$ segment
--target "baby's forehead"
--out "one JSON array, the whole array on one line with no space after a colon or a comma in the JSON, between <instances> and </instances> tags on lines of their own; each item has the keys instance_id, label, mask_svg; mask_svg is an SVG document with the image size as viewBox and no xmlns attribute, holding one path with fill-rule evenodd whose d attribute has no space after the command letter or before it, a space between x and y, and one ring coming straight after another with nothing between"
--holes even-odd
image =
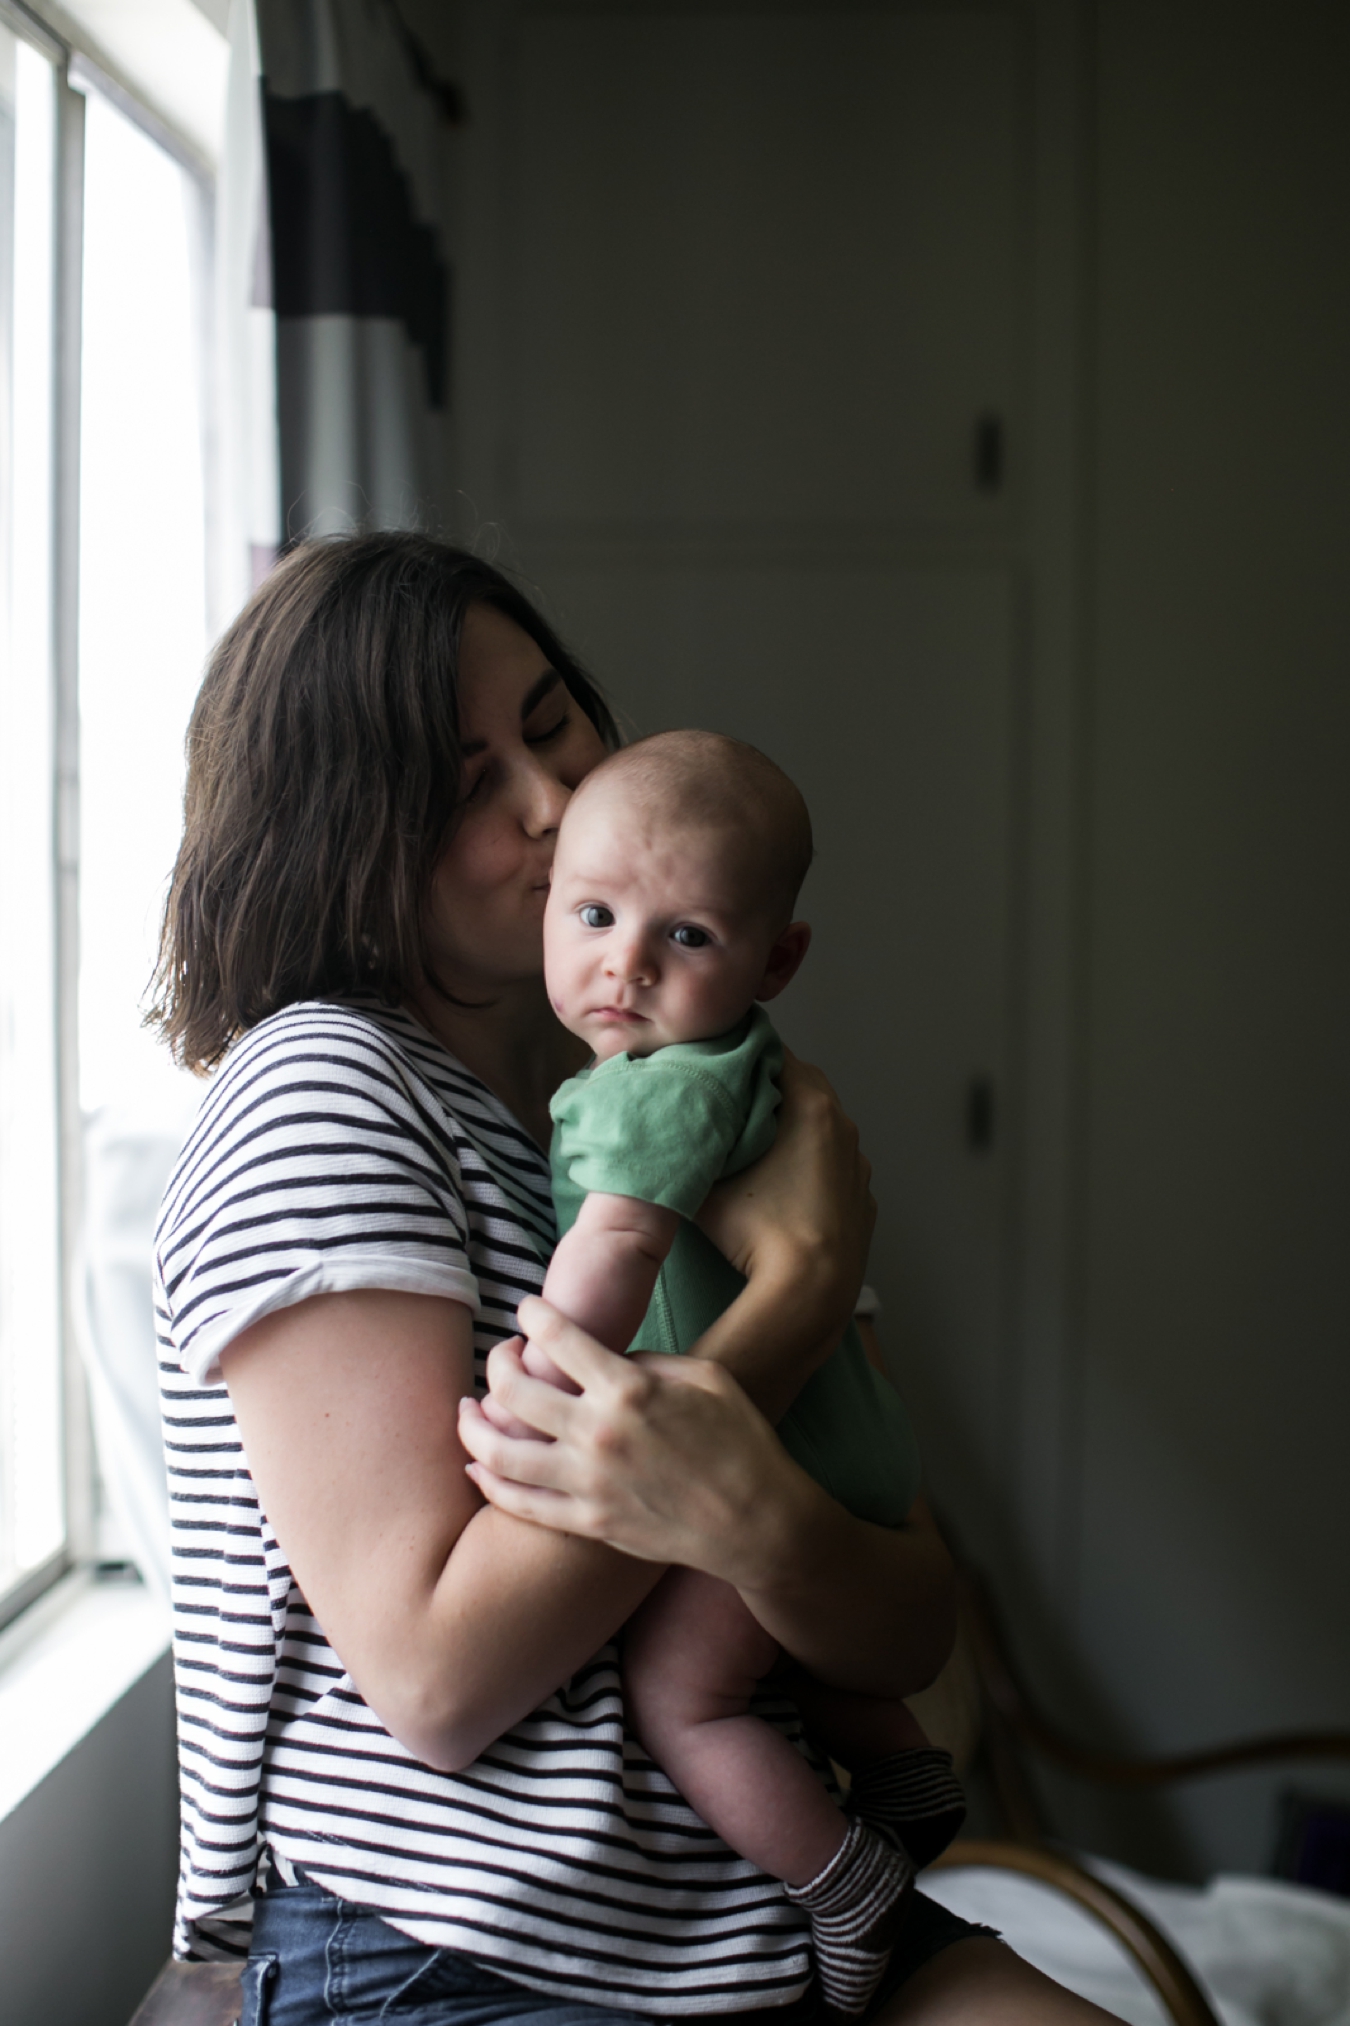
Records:
<instances>
[{"instance_id":1,"label":"baby's forehead","mask_svg":"<svg viewBox=\"0 0 1350 2026\"><path fill-rule=\"evenodd\" d=\"M742 808L690 807L678 794L621 776L584 783L565 817L559 841L559 857L565 867L584 858L587 871L607 870L629 882L678 878L682 863L705 888L711 876L737 905L755 904L774 881L764 839Z\"/></svg>"}]
</instances>

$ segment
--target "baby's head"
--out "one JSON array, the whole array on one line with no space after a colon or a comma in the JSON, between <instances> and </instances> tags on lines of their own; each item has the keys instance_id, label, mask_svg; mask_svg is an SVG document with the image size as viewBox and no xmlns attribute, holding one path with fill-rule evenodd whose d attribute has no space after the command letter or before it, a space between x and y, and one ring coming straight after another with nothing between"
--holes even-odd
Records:
<instances>
[{"instance_id":1,"label":"baby's head","mask_svg":"<svg viewBox=\"0 0 1350 2026\"><path fill-rule=\"evenodd\" d=\"M643 1056L672 1043L711 1038L732 1028L757 1000L771 999L789 982L805 954L811 931L791 915L813 852L809 816L799 791L775 764L754 748L714 733L680 731L651 736L612 755L584 778L571 799L559 831L544 926L546 978L551 1001L562 1022L604 1059L623 1052Z\"/></svg>"}]
</instances>

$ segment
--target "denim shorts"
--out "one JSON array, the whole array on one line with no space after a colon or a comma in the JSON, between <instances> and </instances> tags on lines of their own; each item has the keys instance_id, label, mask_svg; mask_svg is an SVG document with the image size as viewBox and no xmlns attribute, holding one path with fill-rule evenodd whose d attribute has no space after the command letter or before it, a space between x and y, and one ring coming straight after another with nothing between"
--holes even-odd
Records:
<instances>
[{"instance_id":1,"label":"denim shorts","mask_svg":"<svg viewBox=\"0 0 1350 2026\"><path fill-rule=\"evenodd\" d=\"M244 1970L241 2026L331 2026L334 2021L395 2022L399 2026L631 2026L640 2015L527 1989L455 1951L422 1945L386 1923L378 1915L305 1883L292 1887L277 1886L256 1899L251 1953ZM870 2007L868 2017L923 1963L952 1943L995 1933L964 1920L915 1892L886 1975ZM715 2016L722 2026L812 2026L819 2004L814 1990L781 2007Z\"/></svg>"}]
</instances>

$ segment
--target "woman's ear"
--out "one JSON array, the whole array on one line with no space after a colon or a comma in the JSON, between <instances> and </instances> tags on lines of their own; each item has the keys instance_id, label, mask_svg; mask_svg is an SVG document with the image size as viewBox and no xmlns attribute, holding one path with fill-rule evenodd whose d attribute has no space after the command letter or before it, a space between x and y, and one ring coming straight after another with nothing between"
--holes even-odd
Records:
<instances>
[{"instance_id":1,"label":"woman's ear","mask_svg":"<svg viewBox=\"0 0 1350 2026\"><path fill-rule=\"evenodd\" d=\"M810 925L805 922L792 922L780 933L769 951L763 977L754 997L761 1002L770 1000L779 994L794 977L808 951L812 933Z\"/></svg>"}]
</instances>

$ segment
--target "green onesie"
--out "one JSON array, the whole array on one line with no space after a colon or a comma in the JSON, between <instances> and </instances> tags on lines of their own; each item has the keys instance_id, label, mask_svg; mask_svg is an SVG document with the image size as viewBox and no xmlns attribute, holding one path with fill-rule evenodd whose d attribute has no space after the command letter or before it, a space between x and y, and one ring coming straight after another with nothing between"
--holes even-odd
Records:
<instances>
[{"instance_id":1,"label":"green onesie","mask_svg":"<svg viewBox=\"0 0 1350 2026\"><path fill-rule=\"evenodd\" d=\"M616 1056L594 1064L562 1085L551 1100L553 1192L560 1234L574 1225L586 1194L603 1191L675 1209L683 1219L633 1347L668 1353L684 1352L740 1293L746 1281L691 1221L717 1179L743 1170L767 1150L774 1138L782 1046L763 1008L756 1007L736 1029L712 1040L670 1045L647 1057ZM919 1454L904 1407L893 1387L868 1363L857 1329L851 1325L837 1350L802 1390L777 1430L787 1450L813 1478L857 1516L890 1527L903 1522L919 1488Z\"/></svg>"}]
</instances>

